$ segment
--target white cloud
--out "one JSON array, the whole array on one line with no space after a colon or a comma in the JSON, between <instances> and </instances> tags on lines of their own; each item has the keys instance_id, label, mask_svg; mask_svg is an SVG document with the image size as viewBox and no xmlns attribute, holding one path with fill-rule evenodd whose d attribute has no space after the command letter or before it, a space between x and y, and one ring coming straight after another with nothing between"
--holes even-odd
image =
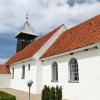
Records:
<instances>
[{"instance_id":1,"label":"white cloud","mask_svg":"<svg viewBox=\"0 0 100 100\"><path fill-rule=\"evenodd\" d=\"M8 59L4 58L0 58L0 64L4 64Z\"/></svg>"},{"instance_id":2,"label":"white cloud","mask_svg":"<svg viewBox=\"0 0 100 100\"><path fill-rule=\"evenodd\" d=\"M73 17L68 20L69 22L67 25L70 27L76 25L74 24L79 24L79 23L84 21L90 18L99 14L100 14L100 3L96 2L92 4L86 4L80 5L76 4L73 8L74 9L70 9L71 14L72 12ZM72 23L72 25L69 24Z\"/></svg>"},{"instance_id":3,"label":"white cloud","mask_svg":"<svg viewBox=\"0 0 100 100\"><path fill-rule=\"evenodd\" d=\"M19 32L25 20L25 16L28 10L29 14L29 19L33 27L37 33L43 32L47 32L57 26L64 23L65 24L69 27L86 19L99 13L100 11L100 3L95 0L94 1L94 3L90 3L78 4L76 3L73 7L69 7L68 3L67 5L67 0L0 0L0 33L6 33L19 34L16 32Z\"/></svg>"}]
</instances>

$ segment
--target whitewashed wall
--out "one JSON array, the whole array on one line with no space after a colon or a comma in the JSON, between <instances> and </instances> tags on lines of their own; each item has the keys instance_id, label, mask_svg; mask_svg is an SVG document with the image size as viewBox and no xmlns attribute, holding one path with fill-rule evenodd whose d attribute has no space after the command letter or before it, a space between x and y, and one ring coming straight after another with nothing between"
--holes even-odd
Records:
<instances>
[{"instance_id":1,"label":"whitewashed wall","mask_svg":"<svg viewBox=\"0 0 100 100\"><path fill-rule=\"evenodd\" d=\"M0 88L9 88L10 86L10 74L0 74Z\"/></svg>"},{"instance_id":2,"label":"whitewashed wall","mask_svg":"<svg viewBox=\"0 0 100 100\"><path fill-rule=\"evenodd\" d=\"M31 88L31 92L35 94L37 90L36 89L36 81L37 83L36 77L37 79L36 74L36 66L34 61L30 60L29 60L25 62L23 62L18 64L18 63L13 65L12 67L11 65L11 68L14 67L14 79L11 79L11 83L10 87L16 89L26 91L28 91L27 83L26 85L27 80L32 80L33 82L33 84ZM25 79L21 79L22 73L22 67L23 63L25 66ZM28 64L30 64L30 71L28 71ZM11 71L12 73L12 70Z\"/></svg>"},{"instance_id":3,"label":"whitewashed wall","mask_svg":"<svg viewBox=\"0 0 100 100\"><path fill-rule=\"evenodd\" d=\"M64 99L73 100L100 100L100 49L92 49L94 50L85 51L77 53L73 55L66 55L59 57L50 59L43 61L42 60L43 67L42 65L43 71L43 85L47 85L54 86L58 85L63 87L63 97ZM78 62L79 70L79 83L71 83L67 82L69 81L69 74L68 67L69 69L68 62L71 58L74 58L72 57L77 58ZM58 83L52 83L51 80L51 66L54 61L56 61L58 64Z\"/></svg>"},{"instance_id":4,"label":"whitewashed wall","mask_svg":"<svg viewBox=\"0 0 100 100\"><path fill-rule=\"evenodd\" d=\"M41 90L43 85L42 82L43 84L42 73L43 75L42 69L42 65L40 60L39 59L46 51L56 40L66 29L64 25L62 25L59 30L57 30L53 36L37 51L35 55L34 54L32 58L33 60L30 60L24 61L24 64L23 61L22 62L18 62L18 63L12 65L10 68L14 67L14 79L11 79L11 88L18 89L25 91L28 91L28 88L26 84L26 81L30 79L34 81L32 82L34 82L31 90L32 90L32 93L41 93ZM22 68L23 64L25 65L26 69L25 67L25 74L26 72L25 79L21 79L22 72ZM31 70L29 71L27 71L28 64L32 65L31 66ZM34 60L35 58L37 60Z\"/></svg>"}]
</instances>

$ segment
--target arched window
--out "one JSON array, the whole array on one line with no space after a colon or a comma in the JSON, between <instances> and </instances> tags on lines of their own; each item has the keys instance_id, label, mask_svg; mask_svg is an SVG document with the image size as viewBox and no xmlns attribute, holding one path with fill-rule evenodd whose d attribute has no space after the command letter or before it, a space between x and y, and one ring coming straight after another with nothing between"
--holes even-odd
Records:
<instances>
[{"instance_id":1,"label":"arched window","mask_svg":"<svg viewBox=\"0 0 100 100\"><path fill-rule=\"evenodd\" d=\"M70 80L68 81L73 82L79 82L79 78L78 67L78 62L76 58L72 58L69 62L69 66L70 76Z\"/></svg>"},{"instance_id":2,"label":"arched window","mask_svg":"<svg viewBox=\"0 0 100 100\"><path fill-rule=\"evenodd\" d=\"M57 82L58 80L58 66L57 62L53 62L52 67L52 82Z\"/></svg>"},{"instance_id":3,"label":"arched window","mask_svg":"<svg viewBox=\"0 0 100 100\"><path fill-rule=\"evenodd\" d=\"M25 65L23 65L22 68L22 79L26 78L25 77Z\"/></svg>"},{"instance_id":4,"label":"arched window","mask_svg":"<svg viewBox=\"0 0 100 100\"><path fill-rule=\"evenodd\" d=\"M12 79L14 79L14 66L12 69Z\"/></svg>"},{"instance_id":5,"label":"arched window","mask_svg":"<svg viewBox=\"0 0 100 100\"><path fill-rule=\"evenodd\" d=\"M30 64L28 64L28 71L30 71Z\"/></svg>"}]
</instances>

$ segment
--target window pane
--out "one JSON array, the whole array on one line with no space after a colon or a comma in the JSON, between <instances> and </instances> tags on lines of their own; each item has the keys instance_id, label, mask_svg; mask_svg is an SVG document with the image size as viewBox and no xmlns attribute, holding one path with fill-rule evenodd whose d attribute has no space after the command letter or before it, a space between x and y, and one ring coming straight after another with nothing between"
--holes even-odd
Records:
<instances>
[{"instance_id":1,"label":"window pane","mask_svg":"<svg viewBox=\"0 0 100 100\"><path fill-rule=\"evenodd\" d=\"M70 81L78 81L79 80L78 69L78 63L76 58L72 58L69 63L70 71Z\"/></svg>"},{"instance_id":2,"label":"window pane","mask_svg":"<svg viewBox=\"0 0 100 100\"><path fill-rule=\"evenodd\" d=\"M30 71L30 64L28 64L28 71Z\"/></svg>"},{"instance_id":3,"label":"window pane","mask_svg":"<svg viewBox=\"0 0 100 100\"><path fill-rule=\"evenodd\" d=\"M22 79L26 78L25 77L25 65L23 65L22 68Z\"/></svg>"},{"instance_id":4,"label":"window pane","mask_svg":"<svg viewBox=\"0 0 100 100\"><path fill-rule=\"evenodd\" d=\"M56 62L55 61L52 65L52 80L53 82L57 82L58 80L58 66Z\"/></svg>"},{"instance_id":5,"label":"window pane","mask_svg":"<svg viewBox=\"0 0 100 100\"><path fill-rule=\"evenodd\" d=\"M12 79L14 79L14 68L12 68Z\"/></svg>"}]
</instances>

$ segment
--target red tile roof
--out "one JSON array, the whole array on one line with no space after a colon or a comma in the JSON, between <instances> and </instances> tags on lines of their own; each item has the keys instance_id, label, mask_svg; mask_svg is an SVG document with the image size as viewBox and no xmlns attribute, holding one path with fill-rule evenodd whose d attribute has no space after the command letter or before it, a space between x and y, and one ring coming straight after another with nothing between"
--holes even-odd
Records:
<instances>
[{"instance_id":1,"label":"red tile roof","mask_svg":"<svg viewBox=\"0 0 100 100\"><path fill-rule=\"evenodd\" d=\"M56 41L47 51L41 58L43 58L55 55L66 52L76 49L90 45L95 43L100 42L100 15L99 15L97 16L96 16L87 21L80 24L72 28L65 31Z\"/></svg>"},{"instance_id":2,"label":"red tile roof","mask_svg":"<svg viewBox=\"0 0 100 100\"><path fill-rule=\"evenodd\" d=\"M59 29L62 25L60 26L51 32L50 32L42 37L36 40L36 41L31 43L25 48L21 51L17 53L8 60L8 61L4 64L9 65L16 62L29 58L33 56L42 46L45 42L47 42L50 37Z\"/></svg>"},{"instance_id":3,"label":"red tile roof","mask_svg":"<svg viewBox=\"0 0 100 100\"><path fill-rule=\"evenodd\" d=\"M10 74L10 70L9 67L8 67L4 65L0 65L0 74Z\"/></svg>"}]
</instances>

